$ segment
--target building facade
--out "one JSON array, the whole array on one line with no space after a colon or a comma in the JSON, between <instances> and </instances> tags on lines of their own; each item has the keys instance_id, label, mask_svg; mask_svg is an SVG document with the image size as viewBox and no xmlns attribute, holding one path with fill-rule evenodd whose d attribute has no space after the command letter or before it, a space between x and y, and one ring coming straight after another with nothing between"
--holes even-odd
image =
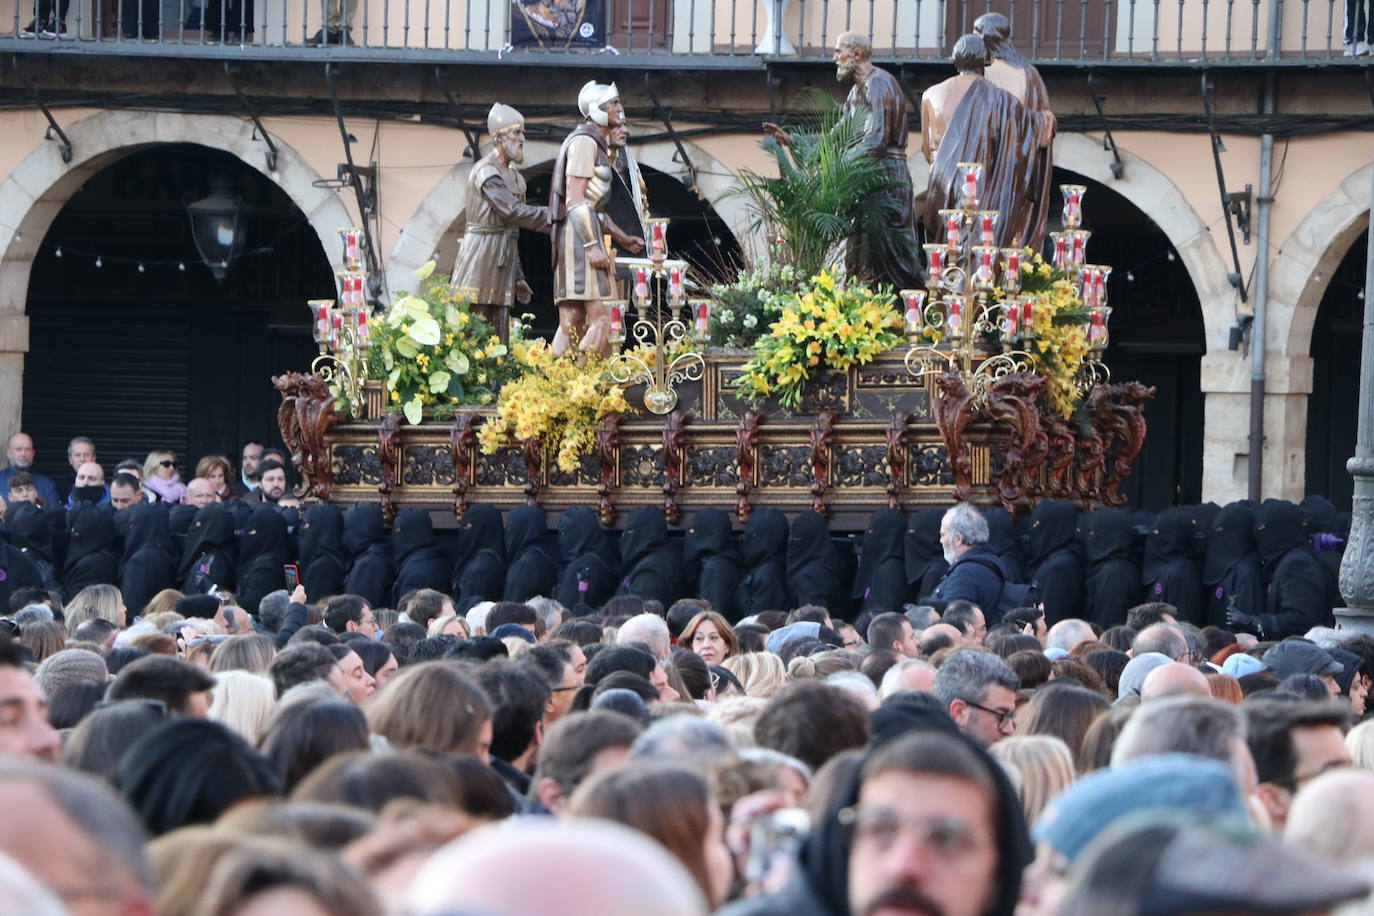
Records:
<instances>
[{"instance_id":1,"label":"building facade","mask_svg":"<svg viewBox=\"0 0 1374 916\"><path fill-rule=\"evenodd\" d=\"M874 35L875 61L898 76L912 98L950 74L948 47L988 7L1010 14L1018 47L1042 69L1060 125L1054 156L1061 179L1088 182L1094 259L1113 264L1113 369L1160 386L1136 494L1141 505L1242 498L1252 491L1252 408L1262 410L1261 495L1292 498L1323 489L1348 505L1349 485L1340 470L1354 445L1359 332L1374 164L1374 95L1367 80L1371 58L1343 56L1343 4L1024 0L1018 3L843 0L369 0L334 17L351 24L346 45L319 5L285 2L75 0L60 30L40 0L0 1L0 249L0 431L29 427L50 463L70 436L137 426L110 448L146 452L158 435L190 454L234 449L239 438L273 431L268 375L310 356L305 298L331 295L332 270L341 267L337 228L367 224L385 282L379 299L409 288L413 271L432 257L449 267L462 231L465 179L487 110L495 100L518 106L531 121L524 170L536 194L576 113L576 89L588 79L617 80L630 118L635 155L651 178L651 208L675 217L693 241L692 260L708 269L758 246L736 172L768 167L757 125L780 118L807 85L840 96L827 50L845 28ZM235 183L257 233L225 282L210 280L176 215L218 175ZM927 178L913 103L910 169L918 190ZM548 243L521 240L532 276Z\"/></svg>"}]
</instances>

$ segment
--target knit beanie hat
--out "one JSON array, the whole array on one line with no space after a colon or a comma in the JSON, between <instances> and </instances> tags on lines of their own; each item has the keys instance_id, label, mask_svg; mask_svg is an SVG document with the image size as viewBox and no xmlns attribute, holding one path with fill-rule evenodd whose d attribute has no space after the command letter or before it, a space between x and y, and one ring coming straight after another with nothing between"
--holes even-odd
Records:
<instances>
[{"instance_id":1,"label":"knit beanie hat","mask_svg":"<svg viewBox=\"0 0 1374 916\"><path fill-rule=\"evenodd\" d=\"M74 648L59 651L45 659L36 670L36 680L44 696L52 698L60 688L79 681L92 681L103 684L110 680L103 657L86 649Z\"/></svg>"}]
</instances>

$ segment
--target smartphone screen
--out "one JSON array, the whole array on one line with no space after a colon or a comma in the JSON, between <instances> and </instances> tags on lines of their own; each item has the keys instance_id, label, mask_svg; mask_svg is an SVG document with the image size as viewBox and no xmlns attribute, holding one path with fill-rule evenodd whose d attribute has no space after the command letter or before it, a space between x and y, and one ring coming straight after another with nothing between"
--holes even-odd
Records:
<instances>
[{"instance_id":1,"label":"smartphone screen","mask_svg":"<svg viewBox=\"0 0 1374 916\"><path fill-rule=\"evenodd\" d=\"M285 564L284 569L286 588L287 592L293 592L299 584L299 570L297 564Z\"/></svg>"}]
</instances>

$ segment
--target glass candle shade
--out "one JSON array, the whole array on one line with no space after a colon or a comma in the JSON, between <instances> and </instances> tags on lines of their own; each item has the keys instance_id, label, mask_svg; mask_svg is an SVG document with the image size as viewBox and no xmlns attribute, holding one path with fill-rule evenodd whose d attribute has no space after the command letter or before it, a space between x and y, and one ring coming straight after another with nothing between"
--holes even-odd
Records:
<instances>
[{"instance_id":1,"label":"glass candle shade","mask_svg":"<svg viewBox=\"0 0 1374 916\"><path fill-rule=\"evenodd\" d=\"M907 334L913 341L921 336L924 326L923 315L927 294L925 290L905 289L900 292L905 311L904 315Z\"/></svg>"},{"instance_id":2,"label":"glass candle shade","mask_svg":"<svg viewBox=\"0 0 1374 916\"><path fill-rule=\"evenodd\" d=\"M1062 225L1068 229L1076 229L1082 225L1082 202L1087 190L1085 186L1079 185L1066 184L1060 186L1064 201L1062 216Z\"/></svg>"},{"instance_id":3,"label":"glass candle shade","mask_svg":"<svg viewBox=\"0 0 1374 916\"><path fill-rule=\"evenodd\" d=\"M982 163L970 162L957 163L959 182L959 207L966 209L978 209L980 201L980 187L984 167Z\"/></svg>"}]
</instances>

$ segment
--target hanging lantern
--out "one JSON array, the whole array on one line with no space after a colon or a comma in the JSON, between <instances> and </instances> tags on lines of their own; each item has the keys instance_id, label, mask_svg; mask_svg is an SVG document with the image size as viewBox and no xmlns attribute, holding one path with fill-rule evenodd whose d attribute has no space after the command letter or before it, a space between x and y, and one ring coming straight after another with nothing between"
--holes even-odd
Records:
<instances>
[{"instance_id":1,"label":"hanging lantern","mask_svg":"<svg viewBox=\"0 0 1374 916\"><path fill-rule=\"evenodd\" d=\"M205 197L186 205L194 242L202 261L209 269L217 282L223 282L228 270L239 254L243 244L243 235L239 225L242 209L241 199L226 177L220 176L211 180L211 193Z\"/></svg>"}]
</instances>

